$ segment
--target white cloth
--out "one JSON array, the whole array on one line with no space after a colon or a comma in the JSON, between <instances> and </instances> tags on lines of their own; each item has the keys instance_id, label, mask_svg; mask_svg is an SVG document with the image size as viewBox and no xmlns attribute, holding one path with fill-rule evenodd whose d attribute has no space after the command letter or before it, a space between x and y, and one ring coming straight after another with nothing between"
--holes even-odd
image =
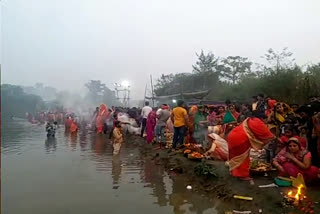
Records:
<instances>
[{"instance_id":1,"label":"white cloth","mask_svg":"<svg viewBox=\"0 0 320 214\"><path fill-rule=\"evenodd\" d=\"M143 118L147 118L149 114L152 110L153 109L149 106L144 106L142 109L141 115Z\"/></svg>"},{"instance_id":2,"label":"white cloth","mask_svg":"<svg viewBox=\"0 0 320 214\"><path fill-rule=\"evenodd\" d=\"M156 115L159 115L162 109L160 108L156 111Z\"/></svg>"},{"instance_id":3,"label":"white cloth","mask_svg":"<svg viewBox=\"0 0 320 214\"><path fill-rule=\"evenodd\" d=\"M212 133L208 135L209 139L213 142L212 143L211 147L207 153L214 159L217 160L221 160L226 161L228 157L229 152L228 151L228 145L227 141L222 138L218 135L214 133Z\"/></svg>"}]
</instances>

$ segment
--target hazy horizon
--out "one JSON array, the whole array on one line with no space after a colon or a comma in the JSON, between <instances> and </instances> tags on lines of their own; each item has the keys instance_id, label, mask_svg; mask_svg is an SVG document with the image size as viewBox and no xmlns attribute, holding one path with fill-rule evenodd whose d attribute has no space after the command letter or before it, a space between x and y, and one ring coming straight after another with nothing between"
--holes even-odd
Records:
<instances>
[{"instance_id":1,"label":"hazy horizon","mask_svg":"<svg viewBox=\"0 0 320 214\"><path fill-rule=\"evenodd\" d=\"M150 1L144 0L138 1L120 0L104 1L58 0L54 1L38 0L23 1L15 0L2 0L1 5L1 49L2 83L7 83L31 86L38 82L54 87L60 90L82 91L84 84L91 79L100 80L113 90L113 83L129 80L131 86L133 99L143 99L145 84L150 81L150 74L154 76L154 81L163 73L167 74L172 73L191 72L196 59L195 52L206 51L212 51L216 56L240 55L256 62L261 61L260 57L270 48L280 50L284 47L288 47L294 54L297 64L316 63L320 62L320 2L316 0L305 1L291 0L277 1L273 0L263 1L246 0L240 1L233 0L223 1L188 1L176 0Z\"/></svg>"}]
</instances>

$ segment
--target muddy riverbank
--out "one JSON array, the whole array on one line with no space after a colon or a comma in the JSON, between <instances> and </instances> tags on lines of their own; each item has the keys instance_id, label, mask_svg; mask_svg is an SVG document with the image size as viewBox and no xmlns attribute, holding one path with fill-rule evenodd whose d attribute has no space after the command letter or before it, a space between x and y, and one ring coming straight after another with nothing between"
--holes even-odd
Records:
<instances>
[{"instance_id":1,"label":"muddy riverbank","mask_svg":"<svg viewBox=\"0 0 320 214\"><path fill-rule=\"evenodd\" d=\"M202 162L187 159L183 154L183 150L172 152L166 149L159 149L159 145L148 145L139 137L131 136L125 141L138 145L142 154L146 156L146 161L149 161L156 165L164 166L166 171L167 171L173 180L176 176L180 179L183 178L185 184L192 186L191 191L203 194L212 199L212 202L220 204L216 209L221 213L234 210L245 211L250 211L253 213L272 213L276 214L289 213L304 213L297 209L288 207L283 204L283 194L288 193L288 188L273 187L267 188L259 188L259 185L264 185L273 183L276 172L265 175L254 176L255 185L250 185L249 182L239 180L230 176L228 168L225 163L220 161L206 160L205 163L215 168L217 177L209 178L202 176L195 175L194 168ZM320 202L320 184L314 184L307 189L307 196L315 202L315 209L314 213L320 213L320 208L318 202ZM234 199L232 195L239 195L253 197L253 201L249 201Z\"/></svg>"}]
</instances>

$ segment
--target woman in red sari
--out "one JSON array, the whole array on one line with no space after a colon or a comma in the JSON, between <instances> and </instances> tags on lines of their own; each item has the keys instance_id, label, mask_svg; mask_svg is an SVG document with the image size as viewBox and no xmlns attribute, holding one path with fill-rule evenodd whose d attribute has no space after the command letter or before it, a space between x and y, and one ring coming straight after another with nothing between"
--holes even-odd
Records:
<instances>
[{"instance_id":1,"label":"woman in red sari","mask_svg":"<svg viewBox=\"0 0 320 214\"><path fill-rule=\"evenodd\" d=\"M66 120L65 121L65 130L66 132L70 131L70 128L73 122L72 118L70 117L72 116L67 116Z\"/></svg>"},{"instance_id":2,"label":"woman in red sari","mask_svg":"<svg viewBox=\"0 0 320 214\"><path fill-rule=\"evenodd\" d=\"M147 119L147 123L146 127L147 137L146 136L147 143L151 143L153 141L155 134L154 136L154 132L156 124L156 111L153 109L148 115Z\"/></svg>"},{"instance_id":3,"label":"woman in red sari","mask_svg":"<svg viewBox=\"0 0 320 214\"><path fill-rule=\"evenodd\" d=\"M250 152L251 148L258 150L262 149L268 141L274 139L274 136L269 130L262 120L258 118L247 118L242 124L234 128L229 134L227 138L229 153L229 165L232 176L237 177L243 180L252 180L249 175L250 159Z\"/></svg>"},{"instance_id":4,"label":"woman in red sari","mask_svg":"<svg viewBox=\"0 0 320 214\"><path fill-rule=\"evenodd\" d=\"M99 109L99 113L97 117L96 118L96 125L97 133L103 133L104 129L104 125L109 115L109 112L107 106L105 104L101 104Z\"/></svg>"},{"instance_id":5,"label":"woman in red sari","mask_svg":"<svg viewBox=\"0 0 320 214\"><path fill-rule=\"evenodd\" d=\"M73 119L70 127L70 132L72 133L76 133L78 130L78 125L77 124Z\"/></svg>"},{"instance_id":6,"label":"woman in red sari","mask_svg":"<svg viewBox=\"0 0 320 214\"><path fill-rule=\"evenodd\" d=\"M311 165L311 153L302 147L300 142L297 138L293 137L288 140L285 148L284 148L278 153L273 162L273 164L279 171L279 175L282 176L288 175L289 176L297 177L298 173L303 174L304 180L308 182L313 181L320 177L320 170L316 167Z\"/></svg>"}]
</instances>

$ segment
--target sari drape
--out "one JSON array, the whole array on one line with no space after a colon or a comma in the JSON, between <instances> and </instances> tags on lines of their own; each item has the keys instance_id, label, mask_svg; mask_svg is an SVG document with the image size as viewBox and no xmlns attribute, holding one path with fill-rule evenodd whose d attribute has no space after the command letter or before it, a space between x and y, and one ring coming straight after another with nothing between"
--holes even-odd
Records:
<instances>
[{"instance_id":1,"label":"sari drape","mask_svg":"<svg viewBox=\"0 0 320 214\"><path fill-rule=\"evenodd\" d=\"M102 133L104 130L104 124L106 121L109 115L109 112L107 106L105 104L101 104L99 109L99 113L97 117L96 118L96 125L97 133Z\"/></svg>"},{"instance_id":2,"label":"sari drape","mask_svg":"<svg viewBox=\"0 0 320 214\"><path fill-rule=\"evenodd\" d=\"M146 129L147 135L146 139L148 143L151 143L153 141L155 134L154 136L154 132L156 124L156 113L155 111L151 111L148 116L147 118L147 122Z\"/></svg>"},{"instance_id":3,"label":"sari drape","mask_svg":"<svg viewBox=\"0 0 320 214\"><path fill-rule=\"evenodd\" d=\"M290 176L297 177L298 173L302 174L304 178L305 181L312 181L318 178L319 169L317 167L313 166L312 166L308 169L303 169L299 168L296 164L286 157L286 153L288 152L287 148L283 148L277 155L274 160L276 160L283 168L285 172L280 172L279 175L282 176ZM310 152L303 148L301 148L299 152L293 155L300 161L303 162L304 158L312 158Z\"/></svg>"},{"instance_id":4,"label":"sari drape","mask_svg":"<svg viewBox=\"0 0 320 214\"><path fill-rule=\"evenodd\" d=\"M264 148L262 147L268 142L266 141L273 139L274 137L267 127L260 119L256 118L247 118L241 125L233 129L229 134L227 138L229 153L229 163L231 174L235 177L249 177L250 157L249 159L250 153L250 149L252 148L256 150Z\"/></svg>"}]
</instances>

